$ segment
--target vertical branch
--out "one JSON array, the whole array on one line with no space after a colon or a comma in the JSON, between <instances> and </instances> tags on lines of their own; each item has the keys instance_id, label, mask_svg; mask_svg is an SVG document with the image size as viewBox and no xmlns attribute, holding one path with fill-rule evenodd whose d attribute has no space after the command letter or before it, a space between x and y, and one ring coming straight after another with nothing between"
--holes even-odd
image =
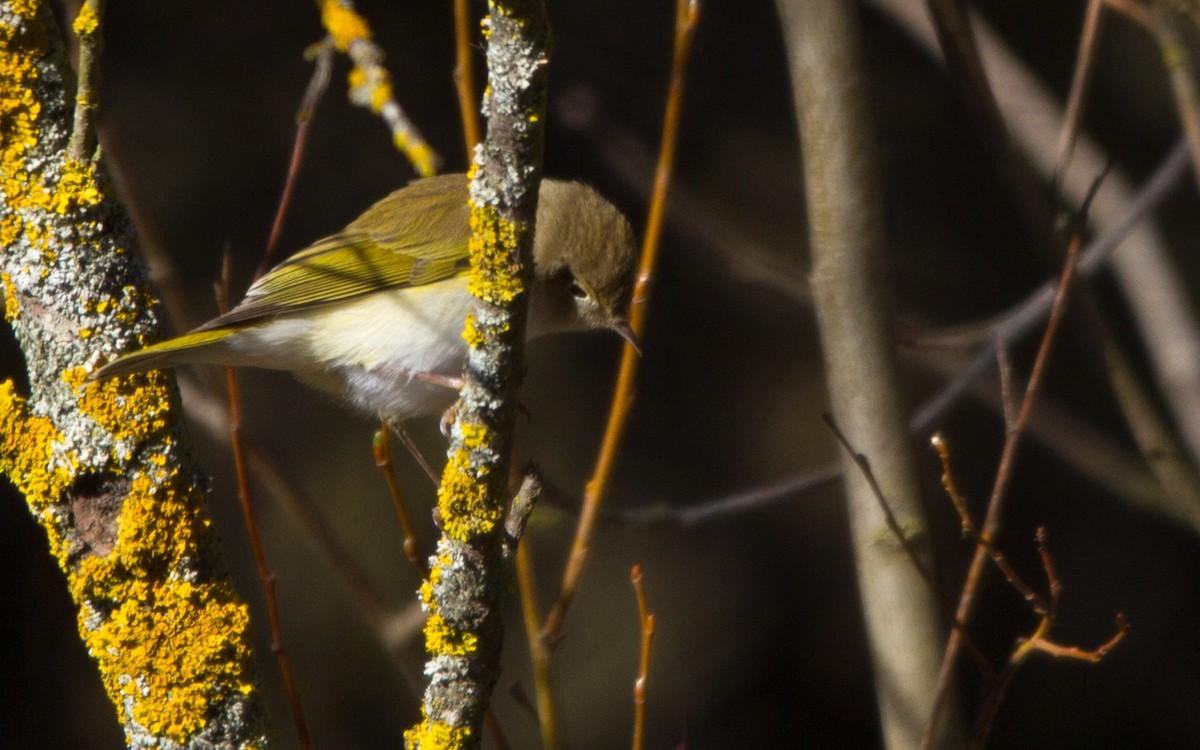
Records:
<instances>
[{"instance_id":1,"label":"vertical branch","mask_svg":"<svg viewBox=\"0 0 1200 750\"><path fill-rule=\"evenodd\" d=\"M837 0L778 0L790 63L803 158L813 270L811 279L833 416L857 449L871 456L880 485L887 487L897 521L927 560L929 552L899 391L882 265L883 223L875 151L854 6ZM913 748L920 742L920 725L912 718L930 714L942 642L935 601L901 548L889 534L885 518L866 479L845 456L843 466L861 596L875 670L877 695L886 747Z\"/></svg>"},{"instance_id":2,"label":"vertical branch","mask_svg":"<svg viewBox=\"0 0 1200 750\"><path fill-rule=\"evenodd\" d=\"M542 622L542 613L537 601L537 588L530 540L526 537L521 539L517 548L515 563L523 617L531 658L535 688L536 709L543 750L559 750L561 744L558 736L557 715L553 693L553 688L550 647L539 635Z\"/></svg>"},{"instance_id":3,"label":"vertical branch","mask_svg":"<svg viewBox=\"0 0 1200 750\"><path fill-rule=\"evenodd\" d=\"M677 0L673 61L653 195L629 318L632 329L640 337L644 328L652 278L658 255L680 121L685 78L694 30L699 17L699 3L695 0ZM542 639L551 644L556 642L587 558L589 543L599 516L599 510L613 472L628 415L631 410L640 355L628 342L624 347L613 398L599 456L592 476L586 486L580 518L564 572L558 596L542 629Z\"/></svg>"},{"instance_id":4,"label":"vertical branch","mask_svg":"<svg viewBox=\"0 0 1200 750\"><path fill-rule=\"evenodd\" d=\"M1195 79L1195 69L1185 41L1180 30L1180 20L1174 9L1164 2L1156 2L1153 12L1153 32L1160 49L1164 66L1167 71L1176 108L1191 153L1194 180L1200 185L1200 98Z\"/></svg>"},{"instance_id":5,"label":"vertical branch","mask_svg":"<svg viewBox=\"0 0 1200 750\"><path fill-rule=\"evenodd\" d=\"M468 347L461 394L437 504L443 530L429 580L420 590L429 615L425 629L429 683L424 696L422 721L405 734L409 748L478 748L484 713L499 670L502 629L499 607L504 587L504 514L508 499L508 469L524 350L524 333L532 268L531 252L542 160L549 30L541 0L490 0L486 27L489 80L485 105L488 122L486 139L476 151L470 193L472 237L469 289L475 300L464 331Z\"/></svg>"}]
</instances>

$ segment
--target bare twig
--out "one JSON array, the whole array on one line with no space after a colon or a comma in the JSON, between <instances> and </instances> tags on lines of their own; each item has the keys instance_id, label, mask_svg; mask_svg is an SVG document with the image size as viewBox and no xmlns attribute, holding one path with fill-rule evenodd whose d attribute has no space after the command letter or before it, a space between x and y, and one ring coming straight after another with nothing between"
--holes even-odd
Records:
<instances>
[{"instance_id":1,"label":"bare twig","mask_svg":"<svg viewBox=\"0 0 1200 750\"><path fill-rule=\"evenodd\" d=\"M1116 615L1117 630L1106 642L1094 649L1088 649L1060 644L1051 640L1049 634L1055 623L1058 601L1063 587L1055 572L1053 562L1046 547L1046 533L1044 528L1039 528L1037 534L1039 554L1050 588L1049 605L1042 614L1034 634L1027 638L1019 639L1006 665L991 690L987 691L976 722L969 747L973 750L981 750L986 746L993 722L1008 686L1020 665L1033 653L1040 652L1056 657L1096 663L1120 643L1128 633L1129 625L1122 613Z\"/></svg>"},{"instance_id":2,"label":"bare twig","mask_svg":"<svg viewBox=\"0 0 1200 750\"><path fill-rule=\"evenodd\" d=\"M640 564L633 566L631 573L631 582L635 590L638 607L641 638L638 675L635 682L633 694L635 712L633 725L632 750L643 750L645 738L645 716L646 690L653 638L656 630L656 615L649 611L643 583L643 574Z\"/></svg>"},{"instance_id":3,"label":"bare twig","mask_svg":"<svg viewBox=\"0 0 1200 750\"><path fill-rule=\"evenodd\" d=\"M655 188L648 218L629 318L630 325L639 336L643 331L653 275L657 260L681 116L685 77L694 32L701 10L697 0L677 0L676 7L673 58L658 161L655 176ZM575 593L586 559L601 505L614 469L626 422L632 406L639 355L628 343L623 349L617 382L601 448L593 474L586 487L582 510L556 600L542 628L542 638L552 644L558 640L567 610Z\"/></svg>"},{"instance_id":4,"label":"bare twig","mask_svg":"<svg viewBox=\"0 0 1200 750\"><path fill-rule=\"evenodd\" d=\"M1007 489L1013 475L1017 447L1035 402L1064 311L1069 290L1073 282L1082 239L1082 229L1086 216L1086 204L1078 219L1078 229L1073 233L1069 242L1067 255L1054 298L1046 328L1030 374L1016 422L1008 427L980 537L990 544L998 529ZM938 715L950 689L954 667L961 644L960 634L956 631L951 633L943 659L934 705L924 737L932 744L938 721ZM985 562L989 557L988 546L981 545L976 548L962 588L956 619L965 624L969 621ZM1092 189L1100 183L1097 178Z\"/></svg>"},{"instance_id":5,"label":"bare twig","mask_svg":"<svg viewBox=\"0 0 1200 750\"><path fill-rule=\"evenodd\" d=\"M1194 179L1200 186L1200 94L1197 90L1194 65L1180 30L1180 20L1175 11L1162 0L1155 0L1153 11L1153 32L1160 49L1164 66L1168 74L1176 108L1191 153Z\"/></svg>"},{"instance_id":6,"label":"bare twig","mask_svg":"<svg viewBox=\"0 0 1200 750\"><path fill-rule=\"evenodd\" d=\"M103 16L105 0L85 0L72 26L79 40L77 76L72 132L67 148L67 156L76 161L82 162L90 158L92 150L97 141L92 117L97 101L95 81L100 42L100 21Z\"/></svg>"},{"instance_id":7,"label":"bare twig","mask_svg":"<svg viewBox=\"0 0 1200 750\"><path fill-rule=\"evenodd\" d=\"M427 558L419 549L414 527L392 464L389 436L391 430L385 421L374 434L372 446L374 459L388 487L404 535L403 548L406 556L423 578L427 578L429 574Z\"/></svg>"},{"instance_id":8,"label":"bare twig","mask_svg":"<svg viewBox=\"0 0 1200 750\"><path fill-rule=\"evenodd\" d=\"M542 612L537 600L537 587L530 539L526 537L519 540L516 556L516 571L524 624L532 664L536 705L535 709L543 750L558 750L561 746L558 734L557 714L553 691L553 671L551 665L552 655L550 646L540 637L542 622Z\"/></svg>"},{"instance_id":9,"label":"bare twig","mask_svg":"<svg viewBox=\"0 0 1200 750\"><path fill-rule=\"evenodd\" d=\"M299 691L283 641L282 624L276 591L276 578L267 561L258 528L257 515L251 495L241 435L241 415L236 372L235 367L225 367L228 394L230 441L235 463L239 499L246 529L267 608L271 638L271 650L276 659L287 696L299 744L305 750L310 750L312 746ZM220 281L216 285L218 308L223 315L229 308L229 282L232 256L226 252Z\"/></svg>"},{"instance_id":10,"label":"bare twig","mask_svg":"<svg viewBox=\"0 0 1200 750\"><path fill-rule=\"evenodd\" d=\"M1103 14L1104 0L1089 0L1086 12L1073 75L1056 151L1054 175L1055 184L1061 183L1073 152L1079 130L1080 120L1096 56L1096 46L1100 31Z\"/></svg>"},{"instance_id":11,"label":"bare twig","mask_svg":"<svg viewBox=\"0 0 1200 750\"><path fill-rule=\"evenodd\" d=\"M330 79L334 50L332 41L328 38L310 47L305 54L314 61L314 70L296 115L297 126L284 187L262 258L254 274L256 280L266 273L270 266L290 203L305 149L309 127L317 106L327 87Z\"/></svg>"},{"instance_id":12,"label":"bare twig","mask_svg":"<svg viewBox=\"0 0 1200 750\"><path fill-rule=\"evenodd\" d=\"M1004 576L1006 580L1031 606L1036 613L1042 614L1049 609L1049 604L1021 578L1002 553L992 543L990 539L982 535L973 520L964 500L958 490L954 477L950 460L949 446L940 434L935 434L931 440L931 444L937 452L943 468L942 483L944 489L959 515L963 529L971 537L977 548L984 549Z\"/></svg>"},{"instance_id":13,"label":"bare twig","mask_svg":"<svg viewBox=\"0 0 1200 750\"><path fill-rule=\"evenodd\" d=\"M1123 217L1083 250L1078 261L1078 274L1085 279L1094 275L1125 236L1145 215L1159 204L1175 186L1189 163L1187 143L1179 142L1147 181L1129 206ZM994 348L989 345L982 348L960 372L940 391L920 407L909 421L910 429L918 433L927 431L959 400L972 382L986 371L994 358ZM1010 311L994 329L994 337L1015 342L1026 334L1049 314L1057 297L1055 285L1048 281Z\"/></svg>"},{"instance_id":14,"label":"bare twig","mask_svg":"<svg viewBox=\"0 0 1200 750\"><path fill-rule=\"evenodd\" d=\"M471 59L472 35L470 6L468 0L454 0L455 41L456 61L453 75L458 98L465 142L465 153L469 162L480 139L479 105L474 79L474 71Z\"/></svg>"}]
</instances>

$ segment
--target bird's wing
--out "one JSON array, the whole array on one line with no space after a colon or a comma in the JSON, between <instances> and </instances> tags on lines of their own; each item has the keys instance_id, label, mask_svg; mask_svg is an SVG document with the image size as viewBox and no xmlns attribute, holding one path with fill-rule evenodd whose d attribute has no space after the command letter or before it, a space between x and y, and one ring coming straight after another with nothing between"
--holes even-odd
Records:
<instances>
[{"instance_id":1,"label":"bird's wing","mask_svg":"<svg viewBox=\"0 0 1200 750\"><path fill-rule=\"evenodd\" d=\"M220 328L231 324L303 310L389 288L429 284L466 273L469 269L469 213L464 175L435 178L433 182L456 178L461 182L462 190L436 190L427 179L403 188L400 201L395 194L376 204L341 232L321 240L286 259L252 285L243 301L228 313L209 322L197 330Z\"/></svg>"}]
</instances>

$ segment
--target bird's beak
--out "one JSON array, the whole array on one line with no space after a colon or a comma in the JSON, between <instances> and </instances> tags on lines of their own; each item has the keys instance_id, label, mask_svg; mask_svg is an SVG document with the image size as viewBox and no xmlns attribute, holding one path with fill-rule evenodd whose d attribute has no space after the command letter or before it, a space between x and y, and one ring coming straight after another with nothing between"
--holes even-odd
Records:
<instances>
[{"instance_id":1,"label":"bird's beak","mask_svg":"<svg viewBox=\"0 0 1200 750\"><path fill-rule=\"evenodd\" d=\"M621 318L617 318L612 321L611 326L634 350L640 357L643 353L640 341L633 329L628 320Z\"/></svg>"}]
</instances>

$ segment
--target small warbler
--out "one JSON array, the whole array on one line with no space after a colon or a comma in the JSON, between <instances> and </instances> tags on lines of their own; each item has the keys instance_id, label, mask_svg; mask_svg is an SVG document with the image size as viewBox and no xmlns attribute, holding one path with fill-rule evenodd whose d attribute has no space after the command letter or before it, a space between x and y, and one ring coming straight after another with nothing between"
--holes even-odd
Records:
<instances>
[{"instance_id":1,"label":"small warbler","mask_svg":"<svg viewBox=\"0 0 1200 750\"><path fill-rule=\"evenodd\" d=\"M472 303L467 288L470 237L467 176L455 174L417 180L385 197L342 230L289 257L252 285L240 305L189 333L118 358L93 372L91 380L192 363L258 367L291 371L303 381L394 423L443 411L457 399L451 384L461 373L467 348L461 333ZM624 315L632 295L636 248L632 229L620 212L593 189L577 183L546 179L541 184L533 252L534 278L530 294L527 337L587 328L609 328L638 348L638 343Z\"/></svg>"}]
</instances>

